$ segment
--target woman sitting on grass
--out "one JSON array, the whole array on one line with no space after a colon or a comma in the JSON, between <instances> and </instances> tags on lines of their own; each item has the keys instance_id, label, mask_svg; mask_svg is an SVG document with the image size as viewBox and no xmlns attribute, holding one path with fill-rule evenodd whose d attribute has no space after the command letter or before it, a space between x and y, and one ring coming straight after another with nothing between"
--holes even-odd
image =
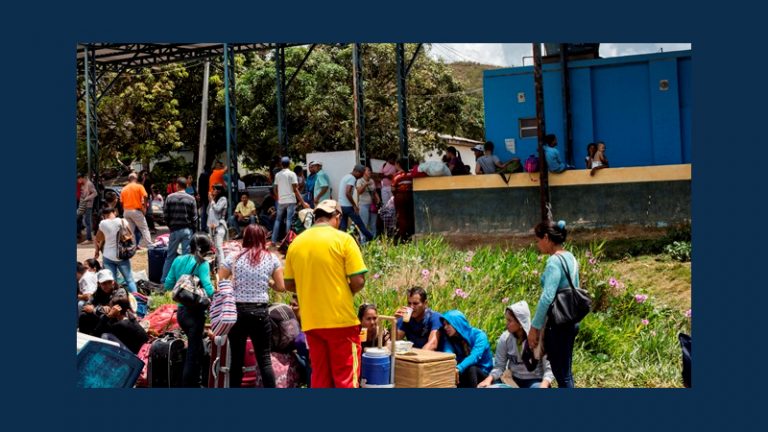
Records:
<instances>
[{"instance_id":1,"label":"woman sitting on grass","mask_svg":"<svg viewBox=\"0 0 768 432\"><path fill-rule=\"evenodd\" d=\"M455 353L457 362L456 373L456 382L459 388L476 388L478 384L487 378L493 366L493 362L490 347L486 333L479 329L471 327L463 313L457 310L451 310L444 313L440 318L445 336L444 352Z\"/></svg>"},{"instance_id":2,"label":"woman sitting on grass","mask_svg":"<svg viewBox=\"0 0 768 432\"><path fill-rule=\"evenodd\" d=\"M532 370L528 369L523 353L527 343L527 335L530 328L530 311L528 305L525 301L520 301L509 306L505 309L506 329L499 338L497 343L493 369L488 377L480 383L477 387L486 387L499 380L505 370L509 370L516 386L522 388L549 388L551 382L554 378L549 362L545 355L541 361L529 364Z\"/></svg>"}]
</instances>

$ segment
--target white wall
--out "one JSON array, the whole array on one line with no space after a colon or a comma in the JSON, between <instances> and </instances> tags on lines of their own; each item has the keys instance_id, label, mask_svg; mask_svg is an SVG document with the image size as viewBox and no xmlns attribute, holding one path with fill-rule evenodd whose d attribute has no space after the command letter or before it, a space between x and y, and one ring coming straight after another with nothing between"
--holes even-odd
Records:
<instances>
[{"instance_id":1,"label":"white wall","mask_svg":"<svg viewBox=\"0 0 768 432\"><path fill-rule=\"evenodd\" d=\"M310 153L306 154L306 158L307 164L312 161L320 161L323 165L323 171L328 174L331 184L331 195L333 200L338 200L339 184L344 175L351 173L356 163L356 153L354 149L347 151L330 152L318 153Z\"/></svg>"}]
</instances>

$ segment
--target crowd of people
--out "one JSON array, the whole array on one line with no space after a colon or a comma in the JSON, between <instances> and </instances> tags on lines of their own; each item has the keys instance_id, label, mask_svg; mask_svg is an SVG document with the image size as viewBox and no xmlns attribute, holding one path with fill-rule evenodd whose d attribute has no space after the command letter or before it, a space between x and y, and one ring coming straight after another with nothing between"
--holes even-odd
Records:
<instances>
[{"instance_id":1,"label":"crowd of people","mask_svg":"<svg viewBox=\"0 0 768 432\"><path fill-rule=\"evenodd\" d=\"M362 256L361 245L383 233L413 233L412 199L408 199L418 165L407 171L410 162L389 154L378 180L369 167L357 165L338 183L339 201L330 199L332 185L320 161L310 161L306 178L302 169L290 170L290 158L280 158L273 172L273 201L264 200L274 211L262 214L246 193L242 194L232 217L227 219L227 167L218 162L206 184L195 189L190 176L179 177L163 202L163 217L169 229L169 246L160 283L170 291L182 275L195 274L208 297L213 295L217 279L232 281L237 307L237 323L229 334L233 358L231 387L240 386L246 337L252 341L265 388L276 386L270 356L271 329L268 321L269 290L294 292L292 305L302 325L296 352L302 351L310 387L358 387L360 383L360 355L378 339L377 306L366 302L356 309L353 298L363 290L368 269ZM398 320L395 334L384 333L383 340L406 339L417 348L453 353L456 357L456 384L460 387L486 387L497 383L504 372L508 370L516 387L549 387L554 379L560 387L572 387L571 359L578 324L556 326L547 320L547 312L559 288L567 287L569 274L578 286L578 264L573 255L563 249L567 233L564 222L543 222L534 228L540 252L550 256L541 279L542 293L533 317L525 301L515 302L503 312L507 329L498 340L494 357L486 332L473 326L460 310L440 312L430 309L426 289L412 286L407 292L407 304L392 313ZM141 247L148 247L152 240L146 213L151 199L136 173L130 174L119 198L107 198L95 236L90 228L86 235L94 237L94 257L77 264L78 332L113 338L136 354L149 337L137 320L135 300L131 294L137 292L130 259L119 254L121 233L134 233ZM200 387L206 310L178 305L177 320L187 337L188 348L182 380L186 387ZM272 248L291 228L294 216L301 208L312 214L311 226L293 239L282 263ZM507 168L512 161L501 163L493 154L493 143L486 143L475 170ZM87 177L78 178L82 191L77 215L87 216L93 188ZM231 227L242 240L242 251L225 256L223 245ZM607 165L603 143L586 160L594 169ZM446 159L452 171L466 173L468 169L454 148ZM347 233L350 219L363 236L357 240ZM119 272L126 286L120 288L115 280ZM361 341L361 327L366 329L366 341ZM377 230L377 213L384 228Z\"/></svg>"}]
</instances>

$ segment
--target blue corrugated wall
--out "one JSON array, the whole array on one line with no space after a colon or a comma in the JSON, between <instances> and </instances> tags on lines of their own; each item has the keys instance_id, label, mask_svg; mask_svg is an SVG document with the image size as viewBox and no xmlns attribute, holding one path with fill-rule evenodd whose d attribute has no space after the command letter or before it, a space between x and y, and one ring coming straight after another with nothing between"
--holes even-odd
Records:
<instances>
[{"instance_id":1,"label":"blue corrugated wall","mask_svg":"<svg viewBox=\"0 0 768 432\"><path fill-rule=\"evenodd\" d=\"M587 143L604 140L607 147L606 154L612 166L645 166L691 163L691 51L673 52L592 60L573 61L569 63L573 138L574 165L583 170ZM484 71L484 99L486 140L494 141L497 155L504 161L514 156L523 159L536 152L537 137L520 138L518 119L523 118L535 118L536 112L533 67L522 67ZM564 115L560 67L559 63L543 65L543 77L546 132L557 134L560 152L565 156ZM515 154L509 152L505 146L505 139L515 139ZM666 91L659 88L662 79L669 83ZM517 100L520 93L524 94L524 101Z\"/></svg>"}]
</instances>

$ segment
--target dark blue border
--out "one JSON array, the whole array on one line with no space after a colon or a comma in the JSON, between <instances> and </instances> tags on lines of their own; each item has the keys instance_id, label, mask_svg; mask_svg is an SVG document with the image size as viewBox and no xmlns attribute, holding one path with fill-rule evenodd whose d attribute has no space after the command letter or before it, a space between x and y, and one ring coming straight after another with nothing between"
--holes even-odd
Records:
<instances>
[{"instance_id":1,"label":"dark blue border","mask_svg":"<svg viewBox=\"0 0 768 432\"><path fill-rule=\"evenodd\" d=\"M762 165L766 158L764 61L755 34L764 27L761 13L750 12L744 0L709 6L699 2L558 2L506 2L500 6L482 2L376 2L250 3L246 6L212 2L102 2L6 7L2 32L5 40L3 128L8 193L3 217L6 241L4 385L12 417L27 429L70 428L121 430L214 430L258 428L324 429L326 424L341 428L391 429L393 423L419 428L483 429L494 428L664 430L752 425L763 374L762 304L765 230ZM73 254L71 216L74 177L75 45L82 41L171 41L444 42L529 42L535 39L556 42L692 42L694 78L693 223L694 234L693 307L695 318L694 388L689 390L593 390L533 392L406 391L381 392L307 391L76 391L74 384L70 304ZM396 420L388 414L396 404L399 408Z\"/></svg>"}]
</instances>

